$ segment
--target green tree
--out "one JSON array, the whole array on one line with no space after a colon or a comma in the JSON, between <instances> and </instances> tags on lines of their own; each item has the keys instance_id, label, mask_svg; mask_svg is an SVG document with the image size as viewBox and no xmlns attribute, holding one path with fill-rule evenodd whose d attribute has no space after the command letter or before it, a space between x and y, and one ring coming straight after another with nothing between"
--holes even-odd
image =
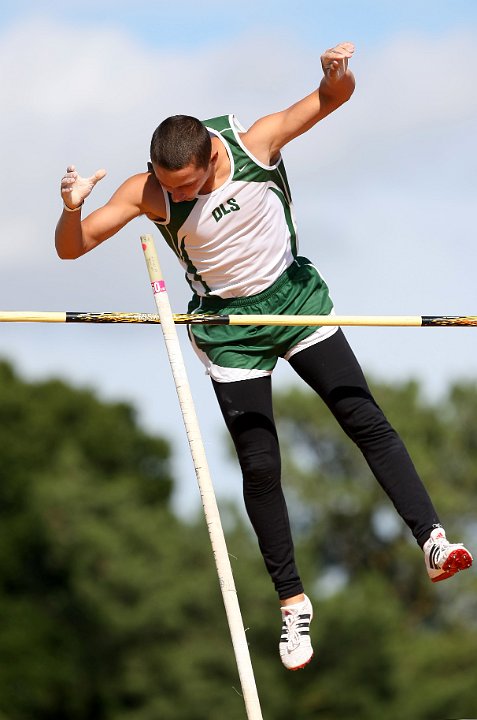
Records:
<instances>
[{"instance_id":1,"label":"green tree","mask_svg":"<svg viewBox=\"0 0 477 720\"><path fill-rule=\"evenodd\" d=\"M130 405L101 402L91 391L75 389L59 381L24 382L7 363L0 364L0 718L14 720L244 720L245 710L203 512L186 523L171 512L170 450L166 441L143 432ZM419 551L356 450L312 392L292 389L277 393L276 410L283 450L284 482L289 500L299 566L316 611L313 632L316 657L304 672L286 673L278 659L280 613L255 540L241 508L222 506L221 511L264 716L270 720L383 720L430 720L477 715L472 664L477 651L476 581L473 570L437 586L429 583ZM475 505L477 386L457 384L442 401L425 402L415 382L399 386L375 386L376 397L404 438L448 529L470 542L475 534Z\"/></svg>"},{"instance_id":2,"label":"green tree","mask_svg":"<svg viewBox=\"0 0 477 720\"><path fill-rule=\"evenodd\" d=\"M241 718L242 700L232 688L238 684L219 588L203 518L189 526L174 516L169 507L172 486L169 445L163 439L151 437L138 426L133 410L126 404L100 402L91 391L74 389L59 381L28 383L18 378L9 365L0 364L0 481L0 579L0 710L11 720L102 719L223 718L225 714Z\"/></svg>"}]
</instances>

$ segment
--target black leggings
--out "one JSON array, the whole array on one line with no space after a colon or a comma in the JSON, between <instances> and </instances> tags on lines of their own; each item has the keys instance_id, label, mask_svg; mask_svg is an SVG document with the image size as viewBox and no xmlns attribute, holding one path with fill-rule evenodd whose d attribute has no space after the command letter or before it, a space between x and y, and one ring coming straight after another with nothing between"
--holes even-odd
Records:
<instances>
[{"instance_id":1,"label":"black leggings","mask_svg":"<svg viewBox=\"0 0 477 720\"><path fill-rule=\"evenodd\" d=\"M428 538L433 526L439 524L437 514L402 441L373 399L361 369L342 332L339 330L329 338L295 354L289 363L298 374L325 402L343 429L360 449L373 473L421 547ZM281 466L279 445L272 409L271 377L266 377L235 382L222 383L212 382L227 426L234 442L243 474L243 490L246 509L256 534L265 563L280 598L285 599L304 592L296 566L287 509L281 485Z\"/></svg>"}]
</instances>

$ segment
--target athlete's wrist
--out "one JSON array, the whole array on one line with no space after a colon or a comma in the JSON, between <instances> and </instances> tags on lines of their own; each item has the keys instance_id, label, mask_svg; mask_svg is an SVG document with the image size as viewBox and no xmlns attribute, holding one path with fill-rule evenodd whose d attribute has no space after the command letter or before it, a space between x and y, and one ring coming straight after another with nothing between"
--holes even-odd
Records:
<instances>
[{"instance_id":1,"label":"athlete's wrist","mask_svg":"<svg viewBox=\"0 0 477 720\"><path fill-rule=\"evenodd\" d=\"M67 212L73 213L74 212L80 211L84 203L84 199L80 204L80 205L73 208L69 207L64 201L63 204L63 210Z\"/></svg>"}]
</instances>

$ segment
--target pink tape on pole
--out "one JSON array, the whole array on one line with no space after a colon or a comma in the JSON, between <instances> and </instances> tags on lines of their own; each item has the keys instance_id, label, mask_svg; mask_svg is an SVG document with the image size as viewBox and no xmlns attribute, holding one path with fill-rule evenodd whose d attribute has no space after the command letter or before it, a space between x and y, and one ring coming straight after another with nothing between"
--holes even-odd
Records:
<instances>
[{"instance_id":1,"label":"pink tape on pole","mask_svg":"<svg viewBox=\"0 0 477 720\"><path fill-rule=\"evenodd\" d=\"M154 294L159 294L157 293L165 292L166 290L165 282L162 280L157 280L159 281L155 281L151 282L151 286Z\"/></svg>"}]
</instances>

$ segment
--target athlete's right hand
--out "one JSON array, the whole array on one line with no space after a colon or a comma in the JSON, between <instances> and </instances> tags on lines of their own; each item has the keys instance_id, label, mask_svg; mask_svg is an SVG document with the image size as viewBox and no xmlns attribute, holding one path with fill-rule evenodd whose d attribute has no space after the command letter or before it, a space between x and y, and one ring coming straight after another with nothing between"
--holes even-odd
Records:
<instances>
[{"instance_id":1,"label":"athlete's right hand","mask_svg":"<svg viewBox=\"0 0 477 720\"><path fill-rule=\"evenodd\" d=\"M325 76L329 83L335 83L341 80L348 68L348 61L353 55L355 48L354 44L350 42L343 42L330 49L326 50L321 57L322 68Z\"/></svg>"},{"instance_id":2,"label":"athlete's right hand","mask_svg":"<svg viewBox=\"0 0 477 720\"><path fill-rule=\"evenodd\" d=\"M66 172L61 181L61 195L64 203L71 209L79 207L90 193L98 181L105 177L106 173L104 169L97 170L93 175L87 178L83 178L78 174L74 165L67 166Z\"/></svg>"}]
</instances>

